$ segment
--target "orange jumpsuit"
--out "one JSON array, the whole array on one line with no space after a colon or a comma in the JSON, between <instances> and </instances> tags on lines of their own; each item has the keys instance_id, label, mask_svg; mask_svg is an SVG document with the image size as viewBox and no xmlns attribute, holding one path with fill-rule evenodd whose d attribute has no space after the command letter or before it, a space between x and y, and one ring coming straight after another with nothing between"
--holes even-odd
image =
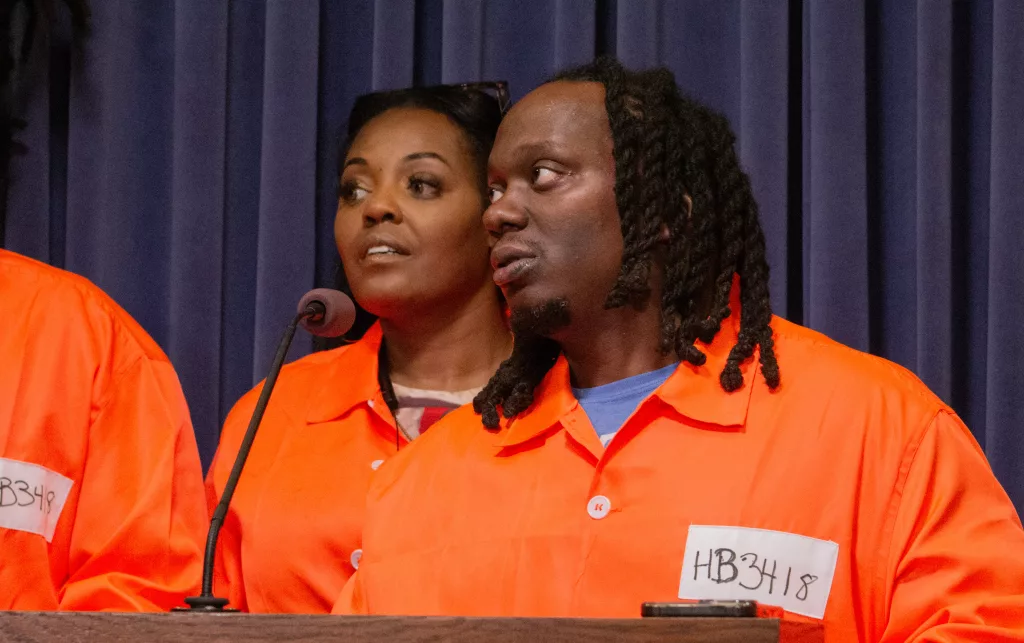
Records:
<instances>
[{"instance_id":1,"label":"orange jumpsuit","mask_svg":"<svg viewBox=\"0 0 1024 643\"><path fill-rule=\"evenodd\" d=\"M129 315L86 279L0 249L0 609L162 611L181 604L184 596L198 592L206 525L201 466L186 404L173 367L156 344Z\"/></svg>"},{"instance_id":2,"label":"orange jumpsuit","mask_svg":"<svg viewBox=\"0 0 1024 643\"><path fill-rule=\"evenodd\" d=\"M396 452L396 425L380 393L377 376L378 353L382 337L379 325L374 325L359 342L330 351L312 354L283 367L223 525L218 545L214 594L229 598L231 607L252 612L303 613L327 613L359 561L365 496L373 470ZM207 494L211 511L219 499L263 384L243 396L225 421L218 450L207 478Z\"/></svg>"},{"instance_id":3,"label":"orange jumpsuit","mask_svg":"<svg viewBox=\"0 0 1024 643\"><path fill-rule=\"evenodd\" d=\"M711 345L699 345L709 356L702 368L684 364L636 409L605 449L570 389L568 365L562 357L539 387L533 407L492 433L468 407L452 413L379 470L368 495L362 564L335 605L336 613L639 617L641 602L747 597L784 608L787 619L824 622L827 641L1024 640L1024 531L1012 505L992 473L981 450L959 418L910 373L891 363L844 347L819 334L777 318L772 321L783 384L770 392L751 359L744 365L745 385L733 394L722 391L718 377L738 334L734 313Z\"/></svg>"}]
</instances>

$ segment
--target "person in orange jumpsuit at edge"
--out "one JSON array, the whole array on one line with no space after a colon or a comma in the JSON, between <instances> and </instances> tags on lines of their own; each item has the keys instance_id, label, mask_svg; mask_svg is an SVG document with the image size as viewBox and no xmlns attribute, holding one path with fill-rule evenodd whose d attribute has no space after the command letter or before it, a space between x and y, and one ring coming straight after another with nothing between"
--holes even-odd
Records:
<instances>
[{"instance_id":1,"label":"person in orange jumpsuit at edge","mask_svg":"<svg viewBox=\"0 0 1024 643\"><path fill-rule=\"evenodd\" d=\"M124 310L86 279L5 250L0 250L0 569L0 609L59 610L164 611L181 604L184 597L198 591L207 521L199 456L186 403L172 365L157 345Z\"/></svg>"},{"instance_id":2,"label":"person in orange jumpsuit at edge","mask_svg":"<svg viewBox=\"0 0 1024 643\"><path fill-rule=\"evenodd\" d=\"M508 95L504 83L409 89L365 95L357 100L350 116L334 232L343 267L340 287L354 295L359 317L346 345L299 359L282 370L221 531L214 582L215 594L229 598L231 607L252 612L327 613L359 561L365 496L373 472L402 445L427 430L441 415L472 400L513 347L499 288L494 285L489 260L489 237L480 220L487 203L486 162ZM261 389L258 385L238 402L226 421L207 485L211 510L219 498Z\"/></svg>"},{"instance_id":3,"label":"person in orange jumpsuit at edge","mask_svg":"<svg viewBox=\"0 0 1024 643\"><path fill-rule=\"evenodd\" d=\"M1024 640L1024 531L1010 501L962 421L909 372L884 360L853 350L770 314L765 244L748 178L741 170L726 119L681 94L669 70L628 71L612 60L605 59L565 72L528 95L505 116L490 158L491 204L483 219L496 242L490 257L510 309L516 348L473 403L455 412L380 470L368 493L362 564L337 601L336 613L638 617L642 602L745 598L782 609L786 619L822 621L828 641Z\"/></svg>"}]
</instances>

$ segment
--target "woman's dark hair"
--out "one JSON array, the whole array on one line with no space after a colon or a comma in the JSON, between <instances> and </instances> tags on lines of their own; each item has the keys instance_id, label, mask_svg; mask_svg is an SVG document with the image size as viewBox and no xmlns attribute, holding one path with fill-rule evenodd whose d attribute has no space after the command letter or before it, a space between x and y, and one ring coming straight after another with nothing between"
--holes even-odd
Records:
<instances>
[{"instance_id":1,"label":"woman's dark hair","mask_svg":"<svg viewBox=\"0 0 1024 643\"><path fill-rule=\"evenodd\" d=\"M624 247L621 270L604 306L610 308L645 302L650 295L649 277L664 226L671 232L664 258L665 286L661 295L662 353L674 351L680 360L703 366L707 356L693 344L697 338L709 344L731 312L728 304L734 275L739 275L741 309L738 339L719 378L723 390L734 391L744 384L740 366L759 346L761 371L770 389L779 386L780 374L773 348L765 242L749 180L743 172L734 147L735 137L726 118L680 93L672 73L664 67L641 72L628 71L615 59L604 58L560 74L554 80L599 82L605 87L605 104L613 141L616 204L620 215ZM513 352L473 402L486 427L498 428L500 411L508 419L526 410L533 401L534 390L559 356L559 346L548 338L516 338Z\"/></svg>"},{"instance_id":2,"label":"woman's dark hair","mask_svg":"<svg viewBox=\"0 0 1024 643\"><path fill-rule=\"evenodd\" d=\"M395 90L370 93L358 97L349 115L346 136L339 147L339 168L341 167L351 145L364 126L389 110L400 108L424 109L446 116L463 134L473 156L481 198L481 212L487 202L487 160L503 115L497 98L482 90L468 89L455 85L438 86ZM356 321L351 330L339 339L316 342L316 350L322 350L357 341L375 322L377 318L356 303ZM339 262L333 287L346 293L352 295L343 267Z\"/></svg>"}]
</instances>

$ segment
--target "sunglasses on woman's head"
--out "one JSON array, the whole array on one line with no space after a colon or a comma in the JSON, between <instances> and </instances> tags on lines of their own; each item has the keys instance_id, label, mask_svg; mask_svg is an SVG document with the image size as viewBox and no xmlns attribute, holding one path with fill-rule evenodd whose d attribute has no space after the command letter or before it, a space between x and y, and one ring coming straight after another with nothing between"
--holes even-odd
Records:
<instances>
[{"instance_id":1,"label":"sunglasses on woman's head","mask_svg":"<svg viewBox=\"0 0 1024 643\"><path fill-rule=\"evenodd\" d=\"M498 104L501 115L504 116L510 105L510 96L507 81L489 81L485 82L477 82L457 84L453 86L466 91L478 91L483 92L495 98Z\"/></svg>"}]
</instances>

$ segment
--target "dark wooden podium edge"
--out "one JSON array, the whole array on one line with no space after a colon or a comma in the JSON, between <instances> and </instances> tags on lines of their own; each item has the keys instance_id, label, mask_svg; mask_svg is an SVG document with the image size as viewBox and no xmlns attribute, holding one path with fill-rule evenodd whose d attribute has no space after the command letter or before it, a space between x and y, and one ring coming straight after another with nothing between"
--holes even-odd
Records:
<instances>
[{"instance_id":1,"label":"dark wooden podium edge","mask_svg":"<svg viewBox=\"0 0 1024 643\"><path fill-rule=\"evenodd\" d=\"M693 619L688 618L630 619L416 617L213 614L132 614L118 613L0 612L0 641L13 643L111 641L163 641L211 643L221 641L301 641L310 643L332 641L394 641L398 642L443 641L463 642L478 641L527 643L537 641L572 643L663 641L727 643L737 641L762 642L787 641L821 641L821 625L766 619L737 618Z\"/></svg>"}]
</instances>

